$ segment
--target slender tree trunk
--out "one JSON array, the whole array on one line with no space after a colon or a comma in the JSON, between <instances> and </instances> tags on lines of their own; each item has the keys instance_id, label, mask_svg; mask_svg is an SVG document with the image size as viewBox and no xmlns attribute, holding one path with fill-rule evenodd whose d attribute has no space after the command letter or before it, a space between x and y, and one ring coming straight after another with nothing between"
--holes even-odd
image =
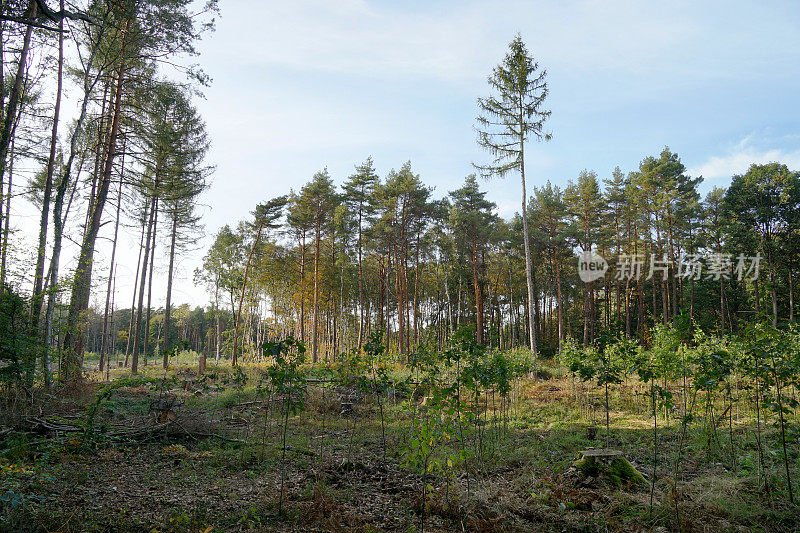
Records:
<instances>
[{"instance_id":1,"label":"slender tree trunk","mask_svg":"<svg viewBox=\"0 0 800 533\"><path fill-rule=\"evenodd\" d=\"M6 45L4 27L4 22L0 20L0 80L5 80L5 52L4 50ZM5 96L5 84L0 82L0 124L2 124L4 120L4 110ZM3 179L0 179L0 222L2 219L2 211L3 185Z\"/></svg>"},{"instance_id":2,"label":"slender tree trunk","mask_svg":"<svg viewBox=\"0 0 800 533\"><path fill-rule=\"evenodd\" d=\"M630 300L630 277L627 277L625 284L625 324L626 338L630 338L632 334L631 327Z\"/></svg>"},{"instance_id":3,"label":"slender tree trunk","mask_svg":"<svg viewBox=\"0 0 800 533\"><path fill-rule=\"evenodd\" d=\"M514 294L513 275L510 256L508 259L508 276L509 298L510 299L509 306L509 316L510 342L511 348L516 347L517 343L516 326Z\"/></svg>"},{"instance_id":4,"label":"slender tree trunk","mask_svg":"<svg viewBox=\"0 0 800 533\"><path fill-rule=\"evenodd\" d=\"M318 327L319 309L318 305L319 287L319 267L320 245L320 227L321 221L317 220L317 226L315 232L315 247L314 270L313 312L312 325L312 363L317 363L318 359Z\"/></svg>"},{"instance_id":5,"label":"slender tree trunk","mask_svg":"<svg viewBox=\"0 0 800 533\"><path fill-rule=\"evenodd\" d=\"M420 247L420 238L418 232L416 242L414 273L413 313L413 325L414 343L419 344L419 289L420 267L419 255Z\"/></svg>"},{"instance_id":6,"label":"slender tree trunk","mask_svg":"<svg viewBox=\"0 0 800 533\"><path fill-rule=\"evenodd\" d=\"M395 289L397 301L398 321L398 354L405 354L405 325L404 320L405 316L404 309L405 306L402 282L402 271L400 253L395 244Z\"/></svg>"},{"instance_id":7,"label":"slender tree trunk","mask_svg":"<svg viewBox=\"0 0 800 533\"><path fill-rule=\"evenodd\" d=\"M32 297L31 328L33 332L37 331L43 303L42 291L48 224L53 182L53 177L58 137L58 130L63 78L63 17L59 24L59 34L58 39L59 45L56 95L53 116L53 124L51 132L50 149L46 170L45 185L43 195L37 258ZM43 366L46 367L46 355L43 355ZM61 10L63 10L64 1L60 0Z\"/></svg>"},{"instance_id":8,"label":"slender tree trunk","mask_svg":"<svg viewBox=\"0 0 800 533\"><path fill-rule=\"evenodd\" d=\"M128 338L126 343L125 358L125 367L128 367L128 360L134 328L136 327L134 311L136 304L136 296L138 291L140 270L142 257L142 253L144 248L146 231L149 231L149 220L148 216L150 212L150 201L145 205L145 209L142 221L142 230L140 238L140 243L137 262L135 278L134 279L132 299L130 309L131 310L128 331Z\"/></svg>"},{"instance_id":9,"label":"slender tree trunk","mask_svg":"<svg viewBox=\"0 0 800 533\"><path fill-rule=\"evenodd\" d=\"M478 254L476 246L473 246L472 253L473 259L472 263L473 269L473 281L476 306L476 340L479 345L484 345L483 332L484 328L483 319L483 304L482 289L479 278Z\"/></svg>"},{"instance_id":10,"label":"slender tree trunk","mask_svg":"<svg viewBox=\"0 0 800 533\"><path fill-rule=\"evenodd\" d=\"M558 330L559 348L561 342L563 342L565 335L563 316L563 301L561 275L561 268L559 259L556 256L556 272L557 294L557 310Z\"/></svg>"},{"instance_id":11,"label":"slender tree trunk","mask_svg":"<svg viewBox=\"0 0 800 533\"><path fill-rule=\"evenodd\" d=\"M177 224L178 214L174 212L173 216L170 247L170 255L168 273L165 316L164 321L164 334L163 367L166 369L169 363L170 338L171 326L170 322L171 316L171 297L173 278L174 260L177 232Z\"/></svg>"},{"instance_id":12,"label":"slender tree trunk","mask_svg":"<svg viewBox=\"0 0 800 533\"><path fill-rule=\"evenodd\" d=\"M584 346L588 346L590 339L589 325L591 312L590 307L590 285L585 283L584 288L583 325L583 342Z\"/></svg>"},{"instance_id":13,"label":"slender tree trunk","mask_svg":"<svg viewBox=\"0 0 800 533\"><path fill-rule=\"evenodd\" d=\"M789 321L793 322L795 317L794 310L794 290L793 273L791 268L789 266L788 271L789 299Z\"/></svg>"},{"instance_id":14,"label":"slender tree trunk","mask_svg":"<svg viewBox=\"0 0 800 533\"><path fill-rule=\"evenodd\" d=\"M91 286L92 263L96 238L102 222L102 215L109 188L117 142L122 104L123 82L125 73L124 68L120 68L117 74L117 84L112 124L109 136L109 144L102 178L95 204L90 207L92 211L91 222L85 233L74 278L64 341L66 349L62 371L62 379L64 383L76 382L80 377L85 344L84 328L79 326L83 316L88 308Z\"/></svg>"},{"instance_id":15,"label":"slender tree trunk","mask_svg":"<svg viewBox=\"0 0 800 533\"><path fill-rule=\"evenodd\" d=\"M30 22L26 27L14 82L9 93L8 102L6 108L2 130L0 133L0 184L4 180L6 167L12 136L12 129L17 116L17 108L21 102L23 81L25 77L26 67L33 27L32 23L36 17L38 4L32 0L29 5L27 17ZM6 209L6 215L8 218L10 213ZM9 186L9 197L11 191Z\"/></svg>"},{"instance_id":16,"label":"slender tree trunk","mask_svg":"<svg viewBox=\"0 0 800 533\"><path fill-rule=\"evenodd\" d=\"M221 322L219 302L219 277L217 277L215 285L215 310L216 328L215 351L215 364L219 364L221 343Z\"/></svg>"},{"instance_id":17,"label":"slender tree trunk","mask_svg":"<svg viewBox=\"0 0 800 533\"><path fill-rule=\"evenodd\" d=\"M115 268L113 273L112 286L111 311L110 312L110 328L108 342L108 354L106 360L106 381L109 381L110 359L111 355L116 353L116 345L113 333L115 331L114 327L115 323L114 319L116 288L116 277L117 273Z\"/></svg>"},{"instance_id":18,"label":"slender tree trunk","mask_svg":"<svg viewBox=\"0 0 800 533\"><path fill-rule=\"evenodd\" d=\"M104 368L104 363L107 364L107 360L105 356L107 346L106 341L109 313L109 305L111 297L111 290L113 281L115 274L115 257L116 251L122 199L123 176L124 162L124 149L123 147L122 166L120 170L120 180L118 196L116 218L109 273L109 277L107 287L107 293L105 306L100 355L99 367L99 371L102 372Z\"/></svg>"},{"instance_id":19,"label":"slender tree trunk","mask_svg":"<svg viewBox=\"0 0 800 533\"><path fill-rule=\"evenodd\" d=\"M306 232L303 228L302 235L302 241L300 245L301 250L300 251L301 256L300 267L300 288L299 292L300 298L300 337L303 343L306 344L305 321L305 250Z\"/></svg>"},{"instance_id":20,"label":"slender tree trunk","mask_svg":"<svg viewBox=\"0 0 800 533\"><path fill-rule=\"evenodd\" d=\"M232 366L236 366L238 362L239 345L238 340L238 335L242 312L242 308L249 272L251 261L255 250L259 243L263 226L263 222L259 224L256 234L256 237L248 255L245 267L244 277L241 290L240 295L234 329Z\"/></svg>"},{"instance_id":21,"label":"slender tree trunk","mask_svg":"<svg viewBox=\"0 0 800 533\"><path fill-rule=\"evenodd\" d=\"M379 274L380 288L379 295L378 316L379 329L385 330L384 317L384 311L383 313L386 288L384 271L384 267L382 261L379 264Z\"/></svg>"},{"instance_id":22,"label":"slender tree trunk","mask_svg":"<svg viewBox=\"0 0 800 533\"><path fill-rule=\"evenodd\" d=\"M532 265L529 239L530 241L528 225L526 181L524 163L524 141L520 137L520 166L522 189L522 211L523 231L527 289L528 295L528 303L527 301L529 319L528 323L530 347L531 351L536 355L537 351L534 317L534 291L532 279Z\"/></svg>"},{"instance_id":23,"label":"slender tree trunk","mask_svg":"<svg viewBox=\"0 0 800 533\"><path fill-rule=\"evenodd\" d=\"M155 190L154 196L151 200L150 205L151 206L145 243L144 255L139 283L138 305L136 311L134 334L134 339L132 353L131 371L135 376L138 372L138 366L141 337L141 326L146 276L150 254L151 241L155 210Z\"/></svg>"},{"instance_id":24,"label":"slender tree trunk","mask_svg":"<svg viewBox=\"0 0 800 533\"><path fill-rule=\"evenodd\" d=\"M775 265L773 260L771 243L769 243L768 254L768 264L770 280L770 288L772 304L773 322L773 326L777 326L778 320L778 311L777 294L775 276Z\"/></svg>"},{"instance_id":25,"label":"slender tree trunk","mask_svg":"<svg viewBox=\"0 0 800 533\"><path fill-rule=\"evenodd\" d=\"M3 232L2 246L0 262L0 288L5 286L5 282L7 270L7 255L9 242L11 213L11 201L13 193L13 168L15 149L15 142L14 141L16 129L22 117L23 107L20 105L12 127L11 134L10 149L8 155L8 193L5 198L5 210L6 214ZM0 176L0 183L2 183L2 176ZM26 84L28 78L26 73Z\"/></svg>"},{"instance_id":26,"label":"slender tree trunk","mask_svg":"<svg viewBox=\"0 0 800 533\"><path fill-rule=\"evenodd\" d=\"M151 310L153 273L155 256L158 218L158 206L159 202L156 196L154 211L154 218L152 234L152 240L148 279L147 300L146 314L144 328L144 336L142 353L144 366L148 365L148 350L150 337L149 337L151 317ZM154 348L154 356L155 354L155 346Z\"/></svg>"},{"instance_id":27,"label":"slender tree trunk","mask_svg":"<svg viewBox=\"0 0 800 533\"><path fill-rule=\"evenodd\" d=\"M52 345L53 335L53 326L56 290L58 275L60 255L65 221L62 217L62 213L66 192L69 187L73 163L78 150L78 141L83 125L90 96L95 82L90 82L90 75L98 47L95 43L92 47L86 63L86 69L83 80L83 97L80 111L70 142L70 152L67 162L63 168L62 175L56 190L53 215L54 233L54 241L49 270L49 291L45 316L45 338L48 345ZM97 42L102 38L105 28L104 23L98 31Z\"/></svg>"},{"instance_id":28,"label":"slender tree trunk","mask_svg":"<svg viewBox=\"0 0 800 533\"><path fill-rule=\"evenodd\" d=\"M363 288L363 277L362 254L362 235L363 231L362 226L362 220L363 216L362 211L362 206L359 204L358 223L358 240L357 244L358 262L358 295L359 317L358 342L357 345L359 349L363 345L364 313Z\"/></svg>"}]
</instances>

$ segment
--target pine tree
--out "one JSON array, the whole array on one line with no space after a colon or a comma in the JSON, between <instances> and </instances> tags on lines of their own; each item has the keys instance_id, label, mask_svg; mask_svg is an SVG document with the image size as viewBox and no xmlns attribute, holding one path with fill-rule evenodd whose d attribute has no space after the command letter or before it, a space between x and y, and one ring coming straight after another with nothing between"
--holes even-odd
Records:
<instances>
[{"instance_id":1,"label":"pine tree","mask_svg":"<svg viewBox=\"0 0 800 533\"><path fill-rule=\"evenodd\" d=\"M326 168L325 170L316 173L310 182L301 189L298 202L302 205L304 210L308 213L314 234L314 285L313 294L311 350L313 363L317 363L319 348L319 304L322 281L321 276L321 250L323 237L330 227L328 219L332 214L338 202L338 197Z\"/></svg>"},{"instance_id":2,"label":"pine tree","mask_svg":"<svg viewBox=\"0 0 800 533\"><path fill-rule=\"evenodd\" d=\"M478 144L489 151L494 158L490 165L475 165L484 176L496 175L502 177L512 171L520 171L522 186L522 214L528 296L530 346L533 353L537 351L534 323L534 294L527 214L527 199L524 149L526 141L532 137L538 140L549 140L551 135L542 128L551 111L544 109L544 101L548 93L545 70L540 70L539 65L528 52L519 34L511 43L503 62L494 69L488 81L491 89L498 95L477 99L481 115L477 118Z\"/></svg>"},{"instance_id":3,"label":"pine tree","mask_svg":"<svg viewBox=\"0 0 800 533\"><path fill-rule=\"evenodd\" d=\"M466 178L464 186L450 193L453 203L450 212L450 223L456 243L467 251L472 269L472 279L476 310L476 340L478 344L484 344L484 258L486 250L489 245L497 218L493 211L497 205L485 199L486 193L481 191L474 175L470 175Z\"/></svg>"},{"instance_id":4,"label":"pine tree","mask_svg":"<svg viewBox=\"0 0 800 533\"><path fill-rule=\"evenodd\" d=\"M364 338L364 287L363 252L364 224L372 222L375 213L374 192L379 180L374 168L372 158L370 157L360 165L356 166L355 172L344 185L344 202L355 222L357 229L357 237L356 241L358 270L358 308L359 320L357 346L361 348Z\"/></svg>"},{"instance_id":5,"label":"pine tree","mask_svg":"<svg viewBox=\"0 0 800 533\"><path fill-rule=\"evenodd\" d=\"M565 192L565 200L572 218L573 227L571 233L574 239L574 244L584 252L590 251L600 242L602 235L604 213L598 180L595 172L584 170L580 174L576 182L570 182ZM595 281L584 285L584 329L583 334L584 344L588 344L594 340L596 331Z\"/></svg>"},{"instance_id":6,"label":"pine tree","mask_svg":"<svg viewBox=\"0 0 800 533\"><path fill-rule=\"evenodd\" d=\"M234 328L233 345L232 365L236 366L238 362L239 345L238 336L242 315L242 309L250 268L254 253L258 247L261 241L262 233L265 229L273 229L279 227L278 220L283 216L283 209L288 201L288 196L279 196L268 201L257 205L255 211L253 212L254 220L248 224L248 230L254 230L254 239L252 243L245 263L243 277Z\"/></svg>"}]
</instances>

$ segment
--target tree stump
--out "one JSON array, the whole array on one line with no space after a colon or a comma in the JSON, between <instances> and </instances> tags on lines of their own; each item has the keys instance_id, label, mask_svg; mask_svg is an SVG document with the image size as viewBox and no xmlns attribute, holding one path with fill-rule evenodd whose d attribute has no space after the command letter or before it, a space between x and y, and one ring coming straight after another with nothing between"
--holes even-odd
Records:
<instances>
[{"instance_id":1,"label":"tree stump","mask_svg":"<svg viewBox=\"0 0 800 533\"><path fill-rule=\"evenodd\" d=\"M646 484L647 482L643 475L626 459L621 451L603 448L580 450L581 457L573 463L574 467L585 475L605 479L613 486L620 486L626 483L641 484Z\"/></svg>"},{"instance_id":2,"label":"tree stump","mask_svg":"<svg viewBox=\"0 0 800 533\"><path fill-rule=\"evenodd\" d=\"M198 375L202 375L201 376L205 373L206 369L207 362L206 355L205 351L203 351L200 356L198 360Z\"/></svg>"}]
</instances>

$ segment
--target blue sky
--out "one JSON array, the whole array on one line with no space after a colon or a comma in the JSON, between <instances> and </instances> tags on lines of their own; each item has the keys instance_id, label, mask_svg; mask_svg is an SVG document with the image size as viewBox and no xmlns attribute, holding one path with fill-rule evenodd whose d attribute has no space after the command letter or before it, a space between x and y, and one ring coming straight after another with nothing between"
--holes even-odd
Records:
<instances>
[{"instance_id":1,"label":"blue sky","mask_svg":"<svg viewBox=\"0 0 800 533\"><path fill-rule=\"evenodd\" d=\"M679 154L693 176L704 175L703 190L726 183L752 163L778 160L800 170L800 4L789 2L676 2L570 1L548 2L399 2L354 0L278 2L221 1L222 16L215 32L201 43L198 61L214 81L198 105L206 120L213 145L209 160L218 166L211 189L202 197L206 238L179 259L174 299L198 305L208 301L204 290L192 285L192 275L218 227L246 218L257 202L300 188L316 172L326 166L337 183L343 182L357 164L371 154L382 177L408 160L439 198L460 186L474 162L485 162L487 157L475 144L476 99L488 93L486 79L518 31L549 76L552 142L529 146L526 163L530 187L550 181L563 186L586 168L606 179L616 165L629 172L647 155L657 155L666 144ZM513 215L521 201L519 179L511 176L484 184L503 217ZM131 230L123 246L117 288L126 306L134 275L138 234ZM165 285L166 252L157 256L155 286ZM109 250L98 250L98 265L108 260Z\"/></svg>"},{"instance_id":2,"label":"blue sky","mask_svg":"<svg viewBox=\"0 0 800 533\"><path fill-rule=\"evenodd\" d=\"M800 6L789 2L641 2L590 1L540 2L376 2L345 0L334 2L224 2L217 32L202 44L201 64L215 80L200 107L207 120L214 144L213 158L219 167L207 198L209 230L238 218L259 200L298 188L316 171L326 166L339 184L352 171L353 165L372 154L381 175L410 159L415 170L442 196L459 185L475 163L488 157L475 144L476 97L487 95L486 77L502 57L517 31L549 75L552 142L531 146L526 163L531 186L550 180L562 186L586 167L606 178L616 165L630 171L644 157L670 145L694 174L706 177L705 187L727 184L731 174L743 171L751 161L781 160L800 169L800 120L796 111L800 100ZM504 215L511 215L520 201L518 178L485 184Z\"/></svg>"}]
</instances>

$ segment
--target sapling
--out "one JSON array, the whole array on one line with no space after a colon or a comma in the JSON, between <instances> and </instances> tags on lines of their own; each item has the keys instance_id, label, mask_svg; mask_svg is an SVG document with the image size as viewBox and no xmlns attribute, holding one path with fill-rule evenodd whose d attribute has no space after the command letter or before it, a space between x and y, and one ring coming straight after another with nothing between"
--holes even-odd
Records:
<instances>
[{"instance_id":1,"label":"sapling","mask_svg":"<svg viewBox=\"0 0 800 533\"><path fill-rule=\"evenodd\" d=\"M473 409L472 418L474 427L476 454L479 454L483 446L482 439L478 424L479 412L479 404L480 388L482 383L484 370L482 364L483 348L475 343L471 335L471 331L466 328L458 332L461 333L459 340L461 349L466 357L465 365L460 374L460 381L466 388L472 392L473 398Z\"/></svg>"},{"instance_id":2,"label":"sapling","mask_svg":"<svg viewBox=\"0 0 800 533\"><path fill-rule=\"evenodd\" d=\"M358 350L355 346L349 353L342 353L339 358L339 364L337 368L340 383L344 386L352 386L363 389L363 377L366 369L365 362ZM352 427L349 432L346 460L346 464L350 464L354 438L357 420L355 416L350 416L352 423ZM354 405L350 405L350 414L354 415Z\"/></svg>"},{"instance_id":3,"label":"sapling","mask_svg":"<svg viewBox=\"0 0 800 533\"><path fill-rule=\"evenodd\" d=\"M777 414L780 432L783 460L788 493L790 502L794 503L794 499L786 439L786 416L796 409L798 402L792 398L785 398L784 388L792 382L797 383L798 363L797 346L789 334L779 331L773 326L761 323L751 328L750 335L751 342L749 346L756 360L755 370L764 382L773 384L775 388L775 398L764 404Z\"/></svg>"},{"instance_id":4,"label":"sapling","mask_svg":"<svg viewBox=\"0 0 800 533\"><path fill-rule=\"evenodd\" d=\"M567 336L560 344L558 359L561 364L570 370L572 378L571 382L576 402L577 403L579 399L576 382L576 372L572 370L573 365L581 362L582 351L576 340L572 336Z\"/></svg>"},{"instance_id":5,"label":"sapling","mask_svg":"<svg viewBox=\"0 0 800 533\"><path fill-rule=\"evenodd\" d=\"M604 350L598 354L597 385L604 387L605 399L606 423L605 448L609 448L610 424L610 404L609 391L610 385L613 385L622 383L626 364L631 362L635 359L638 349L636 342L631 339L619 338L614 342L605 346Z\"/></svg>"},{"instance_id":6,"label":"sapling","mask_svg":"<svg viewBox=\"0 0 800 533\"><path fill-rule=\"evenodd\" d=\"M435 471L444 471L449 473L459 456L451 454L438 458L435 453L441 448L452 443L452 436L455 432L452 421L455 410L448 402L448 398L452 398L450 387L440 387L440 382L434 378L437 372L435 367L430 369L431 374L426 372L424 380L431 386L429 399L420 408L420 416L412 420L412 424L409 428L409 439L402 452L404 464L416 471L420 476L422 488L421 499L421 531L425 530L426 511L428 493L433 488L428 482L429 475Z\"/></svg>"},{"instance_id":7,"label":"sapling","mask_svg":"<svg viewBox=\"0 0 800 533\"><path fill-rule=\"evenodd\" d=\"M513 378L513 369L509 361L502 353L496 352L492 360L494 382L496 390L501 395L502 405L504 407L511 390L511 382ZM507 419L504 415L503 409L501 409L501 417L503 418L505 430L507 431Z\"/></svg>"},{"instance_id":8,"label":"sapling","mask_svg":"<svg viewBox=\"0 0 800 533\"><path fill-rule=\"evenodd\" d=\"M305 399L306 383L299 366L303 363L306 349L303 343L291 337L273 342L268 341L263 344L264 355L274 357L274 364L268 368L267 372L276 396L284 396L284 406L282 436L282 451L281 460L282 464L280 493L278 505L278 515L282 515L286 468L286 442L289 416L305 408Z\"/></svg>"},{"instance_id":9,"label":"sapling","mask_svg":"<svg viewBox=\"0 0 800 533\"><path fill-rule=\"evenodd\" d=\"M464 355L468 353L471 345L475 343L469 343L469 336L462 327L455 334L448 348L444 353L447 363L451 366L455 361L456 372L454 381L450 387L450 392L452 399L455 404L455 411L457 416L459 437L460 455L461 460L464 461L467 486L467 496L469 497L471 489L470 470L467 464L467 456L464 433L464 419L469 420L470 413L463 413L463 401L461 391L461 386L463 381L461 363ZM463 341L467 341L466 346Z\"/></svg>"},{"instance_id":10,"label":"sapling","mask_svg":"<svg viewBox=\"0 0 800 533\"><path fill-rule=\"evenodd\" d=\"M389 389L390 381L384 366L378 366L381 357L385 351L385 347L382 342L383 336L383 331L377 330L371 334L363 348L368 363L371 368L371 376L361 376L366 386L364 388L370 390L377 400L380 412L383 453L383 463L386 464L386 438L384 412L382 396Z\"/></svg>"},{"instance_id":11,"label":"sapling","mask_svg":"<svg viewBox=\"0 0 800 533\"><path fill-rule=\"evenodd\" d=\"M579 378L582 383L594 380L598 375L601 366L600 359L600 354L595 346L589 345L571 354L569 368L572 373ZM593 435L596 432L593 402L589 402L587 393L587 416L588 414L588 407L590 403L592 410L591 414L590 427Z\"/></svg>"},{"instance_id":12,"label":"sapling","mask_svg":"<svg viewBox=\"0 0 800 533\"><path fill-rule=\"evenodd\" d=\"M655 483L658 463L658 425L657 420L659 407L663 407L667 408L672 406L672 395L667 389L658 385L657 380L661 377L658 373L659 365L655 364L651 354L641 354L637 361L635 368L641 382L648 384L650 389L649 394L651 403L653 420L653 465L651 477L650 508L650 518L652 519L653 511Z\"/></svg>"}]
</instances>

